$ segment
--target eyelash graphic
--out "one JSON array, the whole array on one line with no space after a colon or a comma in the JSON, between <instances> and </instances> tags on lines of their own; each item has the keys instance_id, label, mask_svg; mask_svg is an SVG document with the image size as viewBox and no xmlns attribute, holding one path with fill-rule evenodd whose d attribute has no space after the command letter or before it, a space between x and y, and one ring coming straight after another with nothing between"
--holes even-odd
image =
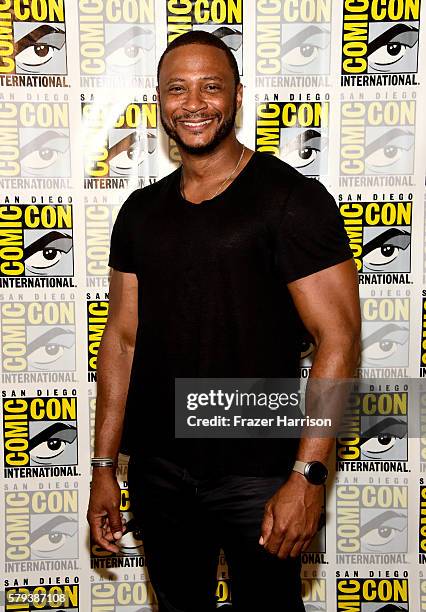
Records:
<instances>
[{"instance_id":1,"label":"eyelash graphic","mask_svg":"<svg viewBox=\"0 0 426 612\"><path fill-rule=\"evenodd\" d=\"M389 29L378 36L369 43L367 53L369 66L379 71L387 72L386 68L389 67L389 70L404 57L409 49L414 47L418 42L419 34L419 30L413 26L405 24L396 24Z\"/></svg>"},{"instance_id":2,"label":"eyelash graphic","mask_svg":"<svg viewBox=\"0 0 426 612\"><path fill-rule=\"evenodd\" d=\"M21 166L28 174L36 176L43 175L47 169L54 165L56 162L60 161L62 156L69 150L69 140L68 135L55 130L49 130L39 135L21 147L20 151L21 159Z\"/></svg>"},{"instance_id":3,"label":"eyelash graphic","mask_svg":"<svg viewBox=\"0 0 426 612\"><path fill-rule=\"evenodd\" d=\"M368 457L374 457L380 454L385 453L393 447L398 439L403 439L407 434L407 423L403 420L392 417L388 417L381 420L361 433L361 450L364 455Z\"/></svg>"},{"instance_id":4,"label":"eyelash graphic","mask_svg":"<svg viewBox=\"0 0 426 612\"><path fill-rule=\"evenodd\" d=\"M371 547L371 550L378 549L388 544L398 535L407 530L408 515L404 513L399 513L392 510L388 510L379 514L362 526L360 530L360 534L361 540L366 547Z\"/></svg>"},{"instance_id":5,"label":"eyelash graphic","mask_svg":"<svg viewBox=\"0 0 426 612\"><path fill-rule=\"evenodd\" d=\"M394 355L398 350L402 346L408 342L409 332L408 328L391 323L377 330L362 340L362 350L363 358L378 365L381 362L385 361Z\"/></svg>"},{"instance_id":6,"label":"eyelash graphic","mask_svg":"<svg viewBox=\"0 0 426 612\"><path fill-rule=\"evenodd\" d=\"M413 147L415 138L412 132L398 128L392 128L367 145L365 151L365 162L367 167L377 173L383 172L388 173L391 167L400 161L404 154L408 157L407 154ZM407 165L411 160L407 159Z\"/></svg>"},{"instance_id":7,"label":"eyelash graphic","mask_svg":"<svg viewBox=\"0 0 426 612\"><path fill-rule=\"evenodd\" d=\"M42 270L47 270L56 265L62 258L65 254L69 253L73 245L72 238L70 235L57 231L51 231L24 248L24 258L26 267L32 272L43 274Z\"/></svg>"},{"instance_id":8,"label":"eyelash graphic","mask_svg":"<svg viewBox=\"0 0 426 612\"><path fill-rule=\"evenodd\" d=\"M223 41L231 50L236 51L241 47L243 40L242 32L236 29L224 26L216 29L212 33Z\"/></svg>"},{"instance_id":9,"label":"eyelash graphic","mask_svg":"<svg viewBox=\"0 0 426 612\"><path fill-rule=\"evenodd\" d=\"M327 29L311 25L296 34L285 42L282 46L282 61L290 70L296 73L316 60L330 45L330 31Z\"/></svg>"},{"instance_id":10,"label":"eyelash graphic","mask_svg":"<svg viewBox=\"0 0 426 612\"><path fill-rule=\"evenodd\" d=\"M53 363L63 356L66 349L70 349L74 344L74 332L60 327L55 327L47 331L28 344L27 349L27 355L28 361L33 368L40 370L44 370L49 365ZM62 342L58 341L61 337Z\"/></svg>"},{"instance_id":11,"label":"eyelash graphic","mask_svg":"<svg viewBox=\"0 0 426 612\"><path fill-rule=\"evenodd\" d=\"M328 145L328 137L322 136L319 131L312 129L308 129L297 136L293 138L290 142L286 143L284 148L285 152L281 157L284 161L295 168L305 168L314 163L319 155Z\"/></svg>"},{"instance_id":12,"label":"eyelash graphic","mask_svg":"<svg viewBox=\"0 0 426 612\"><path fill-rule=\"evenodd\" d=\"M78 533L78 521L65 515L59 515L49 520L31 533L30 540L31 549L37 558L51 558L60 554L60 549L67 544L68 541L75 537Z\"/></svg>"},{"instance_id":13,"label":"eyelash graphic","mask_svg":"<svg viewBox=\"0 0 426 612\"><path fill-rule=\"evenodd\" d=\"M147 159L150 154L155 152L157 144L157 139L155 135L151 133L144 135L133 132L126 136L110 148L109 147L107 160L111 168L118 173L127 174L133 169Z\"/></svg>"},{"instance_id":14,"label":"eyelash graphic","mask_svg":"<svg viewBox=\"0 0 426 612\"><path fill-rule=\"evenodd\" d=\"M368 242L364 245L362 259L363 257L363 271L379 271L390 264L395 261L401 252L406 250L411 245L411 235L408 231L392 228L385 231Z\"/></svg>"},{"instance_id":15,"label":"eyelash graphic","mask_svg":"<svg viewBox=\"0 0 426 612\"><path fill-rule=\"evenodd\" d=\"M149 51L154 47L155 41L155 36L153 31L139 26L132 26L111 40L106 46L105 53L105 57L108 64L117 69L123 69L128 68L140 62L143 57L144 51Z\"/></svg>"},{"instance_id":16,"label":"eyelash graphic","mask_svg":"<svg viewBox=\"0 0 426 612\"><path fill-rule=\"evenodd\" d=\"M66 446L71 444L77 439L77 430L75 426L70 425L63 423L55 423L45 429L31 438L29 442L30 458L35 463L44 464L57 457L62 454Z\"/></svg>"},{"instance_id":17,"label":"eyelash graphic","mask_svg":"<svg viewBox=\"0 0 426 612\"><path fill-rule=\"evenodd\" d=\"M15 59L18 66L21 70L28 72L33 72L49 63L58 52L61 51L65 44L65 31L61 29L47 24L43 24L28 33L22 38L15 43Z\"/></svg>"}]
</instances>

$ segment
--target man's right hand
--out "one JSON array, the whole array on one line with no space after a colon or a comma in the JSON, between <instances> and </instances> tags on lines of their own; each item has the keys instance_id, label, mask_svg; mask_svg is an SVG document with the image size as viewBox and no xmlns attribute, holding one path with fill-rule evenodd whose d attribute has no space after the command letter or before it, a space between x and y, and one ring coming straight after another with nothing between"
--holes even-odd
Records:
<instances>
[{"instance_id":1,"label":"man's right hand","mask_svg":"<svg viewBox=\"0 0 426 612\"><path fill-rule=\"evenodd\" d=\"M119 486L113 470L109 468L94 468L91 489L87 518L90 526L91 536L94 542L107 551L115 553L119 553L119 548L115 542L121 538L126 529L125 520L120 513L120 503L121 495Z\"/></svg>"}]
</instances>

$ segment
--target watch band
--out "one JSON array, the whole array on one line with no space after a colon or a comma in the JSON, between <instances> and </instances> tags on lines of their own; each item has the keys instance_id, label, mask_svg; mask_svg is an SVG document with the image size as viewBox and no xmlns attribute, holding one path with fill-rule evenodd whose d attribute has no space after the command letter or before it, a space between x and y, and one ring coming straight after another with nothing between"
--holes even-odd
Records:
<instances>
[{"instance_id":1,"label":"watch band","mask_svg":"<svg viewBox=\"0 0 426 612\"><path fill-rule=\"evenodd\" d=\"M305 469L309 462L305 462L300 460L296 460L294 463L292 470L298 472L301 474L305 476Z\"/></svg>"}]
</instances>

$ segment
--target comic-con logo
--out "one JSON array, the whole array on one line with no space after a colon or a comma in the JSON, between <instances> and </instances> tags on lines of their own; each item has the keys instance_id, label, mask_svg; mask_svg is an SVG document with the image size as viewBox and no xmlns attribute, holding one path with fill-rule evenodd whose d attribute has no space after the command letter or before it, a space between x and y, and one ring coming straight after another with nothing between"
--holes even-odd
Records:
<instances>
[{"instance_id":1,"label":"comic-con logo","mask_svg":"<svg viewBox=\"0 0 426 612\"><path fill-rule=\"evenodd\" d=\"M123 536L118 542L119 552L113 553L105 550L100 547L95 542L91 541L91 564L92 568L112 567L110 559L116 559L115 567L144 567L142 531L132 513L128 487L126 482L120 482L120 489L121 497L120 500L120 511L126 521L126 530Z\"/></svg>"},{"instance_id":2,"label":"comic-con logo","mask_svg":"<svg viewBox=\"0 0 426 612\"><path fill-rule=\"evenodd\" d=\"M339 200L339 207L360 277L360 283L382 282L395 282L399 284L410 281L408 274L411 270L411 251L412 201L343 201Z\"/></svg>"},{"instance_id":3,"label":"comic-con logo","mask_svg":"<svg viewBox=\"0 0 426 612\"><path fill-rule=\"evenodd\" d=\"M21 205L6 205L0 205L0 279L8 278L36 277L40 278L51 277L72 277L74 272L73 255L73 225L72 204L45 205L41 204Z\"/></svg>"},{"instance_id":4,"label":"comic-con logo","mask_svg":"<svg viewBox=\"0 0 426 612\"><path fill-rule=\"evenodd\" d=\"M46 570L53 569L56 565L55 561L64 561L64 568L75 568L78 555L78 489L71 489L39 490L35 491L23 490L6 491L4 498L5 536L5 548L6 572L23 571L32 571L39 561L43 561L42 567Z\"/></svg>"},{"instance_id":5,"label":"comic-con logo","mask_svg":"<svg viewBox=\"0 0 426 612\"><path fill-rule=\"evenodd\" d=\"M101 609L106 606L113 612L150 612L155 609L157 600L152 586L149 581L128 581L124 580L111 582L105 581L91 585L91 602L92 610Z\"/></svg>"},{"instance_id":6,"label":"comic-con logo","mask_svg":"<svg viewBox=\"0 0 426 612\"><path fill-rule=\"evenodd\" d=\"M90 300L90 294L88 294L87 309L87 335L88 357L88 382L96 382L97 358L100 344L107 320L108 314L108 301L96 300Z\"/></svg>"},{"instance_id":7,"label":"comic-con logo","mask_svg":"<svg viewBox=\"0 0 426 612\"><path fill-rule=\"evenodd\" d=\"M423 486L424 479L422 477L421 481L422 485L420 488L420 496L419 519L419 563L422 564L426 562L426 486Z\"/></svg>"},{"instance_id":8,"label":"comic-con logo","mask_svg":"<svg viewBox=\"0 0 426 612\"><path fill-rule=\"evenodd\" d=\"M169 43L179 36L191 30L202 30L212 33L223 41L230 48L236 59L241 76L243 72L243 0L168 0L167 5L167 42Z\"/></svg>"},{"instance_id":9,"label":"comic-con logo","mask_svg":"<svg viewBox=\"0 0 426 612\"><path fill-rule=\"evenodd\" d=\"M420 472L426 472L426 390L420 389L418 397L419 417L418 424L418 428L420 443Z\"/></svg>"},{"instance_id":10,"label":"comic-con logo","mask_svg":"<svg viewBox=\"0 0 426 612\"><path fill-rule=\"evenodd\" d=\"M407 461L408 405L408 391L375 391L361 392L353 390L349 395L348 402L341 424L341 435L337 438L336 453L339 469L345 469L341 462L348 463L351 470L359 466L352 462L386 462L387 467L395 467L396 471L405 471L405 466L388 462ZM380 470L380 465L375 464Z\"/></svg>"},{"instance_id":11,"label":"comic-con logo","mask_svg":"<svg viewBox=\"0 0 426 612\"><path fill-rule=\"evenodd\" d=\"M47 586L42 584L16 587L6 587L5 592L5 612L17 612L27 610L69 610L75 612L79 612L79 584L67 584L56 584Z\"/></svg>"},{"instance_id":12,"label":"comic-con logo","mask_svg":"<svg viewBox=\"0 0 426 612\"><path fill-rule=\"evenodd\" d=\"M0 158L0 178L1 184L7 185L6 179L12 179L18 177L25 177L33 180L28 182L30 187L51 186L51 183L42 179L51 178L61 178L70 177L69 109L67 102L22 102L2 101L0 105L0 119L1 137ZM68 181L61 181L60 186L68 186Z\"/></svg>"},{"instance_id":13,"label":"comic-con logo","mask_svg":"<svg viewBox=\"0 0 426 612\"><path fill-rule=\"evenodd\" d=\"M361 365L359 372L363 377L367 375L389 377L396 375L406 376L404 368L409 366L410 298L380 298L370 297L361 299L362 327L362 342Z\"/></svg>"},{"instance_id":14,"label":"comic-con logo","mask_svg":"<svg viewBox=\"0 0 426 612\"><path fill-rule=\"evenodd\" d=\"M92 283L95 278L102 279L108 277L109 268L108 263L110 247L110 234L121 205L111 205L93 202L85 207L86 252L86 275L91 278Z\"/></svg>"},{"instance_id":15,"label":"comic-con logo","mask_svg":"<svg viewBox=\"0 0 426 612\"><path fill-rule=\"evenodd\" d=\"M340 176L345 177L358 177L362 175L382 176L397 175L412 175L414 168L414 157L416 104L415 100L387 101L383 100L367 101L344 101L341 105L340 156Z\"/></svg>"},{"instance_id":16,"label":"comic-con logo","mask_svg":"<svg viewBox=\"0 0 426 612\"><path fill-rule=\"evenodd\" d=\"M156 64L155 49L155 0L105 0L101 2L94 2L90 0L79 0L80 56L80 69L82 77L82 85L95 85L102 84L104 80L89 77L109 76L121 79L126 78L131 80L140 77L154 74Z\"/></svg>"},{"instance_id":17,"label":"comic-con logo","mask_svg":"<svg viewBox=\"0 0 426 612\"><path fill-rule=\"evenodd\" d=\"M422 612L426 611L426 580L421 578L420 583L420 609Z\"/></svg>"},{"instance_id":18,"label":"comic-con logo","mask_svg":"<svg viewBox=\"0 0 426 612\"><path fill-rule=\"evenodd\" d=\"M385 2L378 0L346 0L343 5L342 60L342 75L364 75L365 78L358 79L342 77L342 85L370 85L417 84L412 74L417 72L418 64L418 51L420 0L396 0ZM396 75L405 75L405 79L398 79Z\"/></svg>"},{"instance_id":19,"label":"comic-con logo","mask_svg":"<svg viewBox=\"0 0 426 612\"><path fill-rule=\"evenodd\" d=\"M305 612L326 612L327 608L327 598L326 578L310 577L302 577L301 581L303 602L305 607Z\"/></svg>"},{"instance_id":20,"label":"comic-con logo","mask_svg":"<svg viewBox=\"0 0 426 612\"><path fill-rule=\"evenodd\" d=\"M358 563L379 563L393 559L401 561L407 551L408 509L408 487L403 485L383 485L373 484L365 485L345 484L336 486L336 550L338 563L345 563L349 562Z\"/></svg>"},{"instance_id":21,"label":"comic-con logo","mask_svg":"<svg viewBox=\"0 0 426 612\"><path fill-rule=\"evenodd\" d=\"M85 177L84 188L98 188L125 187L130 180L137 181L142 188L145 181L154 182L157 174L157 104L153 102L144 103L138 102L131 103L114 114L114 110L109 107L101 106L88 102L82 102L82 116L85 127L84 162Z\"/></svg>"},{"instance_id":22,"label":"comic-con logo","mask_svg":"<svg viewBox=\"0 0 426 612\"><path fill-rule=\"evenodd\" d=\"M422 329L420 343L421 344L420 349L420 377L426 377L426 291L423 289L422 308L422 318L421 331Z\"/></svg>"},{"instance_id":23,"label":"comic-con logo","mask_svg":"<svg viewBox=\"0 0 426 612\"><path fill-rule=\"evenodd\" d=\"M60 470L51 470L51 466L76 466L78 462L77 429L77 398L65 396L59 397L48 397L39 396L30 398L16 397L9 397L3 398L3 417L4 457L5 477L36 477L58 475L62 475ZM66 475L77 475L75 470L64 470ZM30 469L21 470L24 466Z\"/></svg>"},{"instance_id":24,"label":"comic-con logo","mask_svg":"<svg viewBox=\"0 0 426 612\"><path fill-rule=\"evenodd\" d=\"M0 7L1 32L0 57L0 75L67 75L66 44L66 34L64 4L64 0L5 0ZM46 82L33 80L33 84L39 84L51 86L65 84L52 79ZM22 82L16 77L0 84L14 85L21 84L28 84L27 81Z\"/></svg>"},{"instance_id":25,"label":"comic-con logo","mask_svg":"<svg viewBox=\"0 0 426 612\"><path fill-rule=\"evenodd\" d=\"M336 583L337 601L337 612L346 612L349 610L356 610L360 612L404 612L409 610L409 588L407 579L397 579L362 578L358 579L337 579Z\"/></svg>"},{"instance_id":26,"label":"comic-con logo","mask_svg":"<svg viewBox=\"0 0 426 612\"><path fill-rule=\"evenodd\" d=\"M329 73L330 67L330 52L331 20L332 4L331 0L278 0L274 2L266 2L262 0L257 0L256 7L256 72L257 76L288 75L324 75ZM257 85L267 85L269 81L258 79Z\"/></svg>"},{"instance_id":27,"label":"comic-con logo","mask_svg":"<svg viewBox=\"0 0 426 612\"><path fill-rule=\"evenodd\" d=\"M329 103L324 101L310 102L286 102L265 102L257 105L256 130L256 151L271 153L278 156L284 161L307 176L327 175L328 146Z\"/></svg>"},{"instance_id":28,"label":"comic-con logo","mask_svg":"<svg viewBox=\"0 0 426 612\"><path fill-rule=\"evenodd\" d=\"M3 372L17 373L27 371L33 373L75 371L75 305L73 301L20 302L10 301L0 305L1 335L2 346L1 350L2 366Z\"/></svg>"}]
</instances>

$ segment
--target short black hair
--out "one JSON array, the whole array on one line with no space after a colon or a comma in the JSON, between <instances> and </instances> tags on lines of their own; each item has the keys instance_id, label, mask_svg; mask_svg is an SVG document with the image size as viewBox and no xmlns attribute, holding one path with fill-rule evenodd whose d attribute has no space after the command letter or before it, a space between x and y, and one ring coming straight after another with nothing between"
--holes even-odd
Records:
<instances>
[{"instance_id":1,"label":"short black hair","mask_svg":"<svg viewBox=\"0 0 426 612\"><path fill-rule=\"evenodd\" d=\"M179 47L194 44L198 44L212 46L222 50L226 55L233 73L235 88L240 83L240 79L237 61L229 47L217 36L209 32L202 30L192 30L175 38L166 48L160 58L157 69L157 81L159 84L159 77L161 66L165 56L171 51Z\"/></svg>"}]
</instances>

